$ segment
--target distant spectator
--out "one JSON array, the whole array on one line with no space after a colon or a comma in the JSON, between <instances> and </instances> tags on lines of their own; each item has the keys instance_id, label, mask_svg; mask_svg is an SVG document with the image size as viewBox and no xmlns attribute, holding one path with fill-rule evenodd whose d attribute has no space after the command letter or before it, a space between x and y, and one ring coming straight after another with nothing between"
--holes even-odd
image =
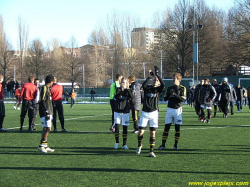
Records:
<instances>
[{"instance_id":1,"label":"distant spectator","mask_svg":"<svg viewBox=\"0 0 250 187\"><path fill-rule=\"evenodd\" d=\"M71 107L69 108L73 108L74 103L75 105L75 101L76 93L74 88L73 88L70 94L71 100Z\"/></svg>"},{"instance_id":2,"label":"distant spectator","mask_svg":"<svg viewBox=\"0 0 250 187\"><path fill-rule=\"evenodd\" d=\"M21 110L20 109L19 107L20 105L19 99L21 91L21 86L19 86L15 91L16 102L14 106L12 107L15 109Z\"/></svg>"},{"instance_id":3,"label":"distant spectator","mask_svg":"<svg viewBox=\"0 0 250 187\"><path fill-rule=\"evenodd\" d=\"M95 101L95 97L96 91L95 93L94 88L92 88L91 92L90 90L91 97L90 101Z\"/></svg>"}]
</instances>

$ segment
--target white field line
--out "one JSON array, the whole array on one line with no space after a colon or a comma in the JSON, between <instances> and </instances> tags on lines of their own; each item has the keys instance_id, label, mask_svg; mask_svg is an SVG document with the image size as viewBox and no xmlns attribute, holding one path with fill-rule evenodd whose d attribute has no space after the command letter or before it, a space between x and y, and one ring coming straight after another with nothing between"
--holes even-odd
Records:
<instances>
[{"instance_id":1,"label":"white field line","mask_svg":"<svg viewBox=\"0 0 250 187\"><path fill-rule=\"evenodd\" d=\"M236 126L232 126L216 127L212 127L196 128L181 128L182 132L184 130L206 130L213 129L226 128L241 127L250 127L250 125L240 125ZM98 117L110 115L112 114L101 114L103 115L87 116L86 116L74 118L65 119L65 121L75 120L80 119L89 118ZM101 133L99 132L108 132L106 131L69 131L72 132L97 132ZM16 129L18 129L21 127L14 127L12 128L6 128L10 130ZM40 124L36 124L36 126L42 125ZM164 130L162 129L157 129L160 130ZM23 127L27 127L29 126L25 126ZM171 129L169 130L173 130L175 129ZM134 130L130 130L128 131L132 131ZM59 122L59 121L60 120L56 121ZM148 131L147 129L146 131Z\"/></svg>"}]
</instances>

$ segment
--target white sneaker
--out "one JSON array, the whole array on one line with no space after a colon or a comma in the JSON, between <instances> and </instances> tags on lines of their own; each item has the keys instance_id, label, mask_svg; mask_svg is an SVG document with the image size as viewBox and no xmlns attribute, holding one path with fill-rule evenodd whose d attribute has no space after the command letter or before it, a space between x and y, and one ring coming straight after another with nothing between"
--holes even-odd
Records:
<instances>
[{"instance_id":1,"label":"white sneaker","mask_svg":"<svg viewBox=\"0 0 250 187\"><path fill-rule=\"evenodd\" d=\"M38 150L44 153L47 153L47 151L45 147L38 147Z\"/></svg>"},{"instance_id":2,"label":"white sneaker","mask_svg":"<svg viewBox=\"0 0 250 187\"><path fill-rule=\"evenodd\" d=\"M243 112L242 108L241 111L242 112Z\"/></svg>"},{"instance_id":3,"label":"white sneaker","mask_svg":"<svg viewBox=\"0 0 250 187\"><path fill-rule=\"evenodd\" d=\"M119 143L115 143L114 149L118 149L119 145Z\"/></svg>"},{"instance_id":4,"label":"white sneaker","mask_svg":"<svg viewBox=\"0 0 250 187\"><path fill-rule=\"evenodd\" d=\"M20 110L19 106L17 109L18 110Z\"/></svg>"},{"instance_id":5,"label":"white sneaker","mask_svg":"<svg viewBox=\"0 0 250 187\"><path fill-rule=\"evenodd\" d=\"M13 107L16 111L16 106L14 106Z\"/></svg>"},{"instance_id":6,"label":"white sneaker","mask_svg":"<svg viewBox=\"0 0 250 187\"><path fill-rule=\"evenodd\" d=\"M6 132L7 130L3 128L1 128L0 131L2 132Z\"/></svg>"},{"instance_id":7,"label":"white sneaker","mask_svg":"<svg viewBox=\"0 0 250 187\"><path fill-rule=\"evenodd\" d=\"M126 146L128 145L124 145L123 147L122 145L122 149L130 149Z\"/></svg>"},{"instance_id":8,"label":"white sneaker","mask_svg":"<svg viewBox=\"0 0 250 187\"><path fill-rule=\"evenodd\" d=\"M141 146L137 148L136 153L136 154L140 154L141 153L142 145Z\"/></svg>"},{"instance_id":9,"label":"white sneaker","mask_svg":"<svg viewBox=\"0 0 250 187\"><path fill-rule=\"evenodd\" d=\"M155 157L157 156L153 153L155 152L150 152L149 155L149 157Z\"/></svg>"},{"instance_id":10,"label":"white sneaker","mask_svg":"<svg viewBox=\"0 0 250 187\"><path fill-rule=\"evenodd\" d=\"M54 152L54 149L52 149L48 147L46 148L45 148L47 152Z\"/></svg>"},{"instance_id":11,"label":"white sneaker","mask_svg":"<svg viewBox=\"0 0 250 187\"><path fill-rule=\"evenodd\" d=\"M238 111L237 111L238 113L240 112Z\"/></svg>"}]
</instances>

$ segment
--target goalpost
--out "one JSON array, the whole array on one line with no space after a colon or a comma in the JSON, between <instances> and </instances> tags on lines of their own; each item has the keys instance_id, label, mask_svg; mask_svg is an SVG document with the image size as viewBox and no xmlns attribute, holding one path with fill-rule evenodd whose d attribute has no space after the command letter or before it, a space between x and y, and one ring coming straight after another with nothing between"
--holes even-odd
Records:
<instances>
[{"instance_id":1,"label":"goalpost","mask_svg":"<svg viewBox=\"0 0 250 187\"><path fill-rule=\"evenodd\" d=\"M238 84L239 83L242 87L246 88L250 86L250 78L239 78Z\"/></svg>"}]
</instances>

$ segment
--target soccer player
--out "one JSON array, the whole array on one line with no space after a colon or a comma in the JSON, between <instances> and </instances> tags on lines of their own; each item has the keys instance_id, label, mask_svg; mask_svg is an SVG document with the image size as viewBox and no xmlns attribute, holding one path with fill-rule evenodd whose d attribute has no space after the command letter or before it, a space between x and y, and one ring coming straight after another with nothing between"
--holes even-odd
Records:
<instances>
[{"instance_id":1,"label":"soccer player","mask_svg":"<svg viewBox=\"0 0 250 187\"><path fill-rule=\"evenodd\" d=\"M214 116L212 117L216 117L217 112L218 108L218 99L220 91L220 85L217 84L217 79L213 79L212 84L212 85L214 88L216 92L216 96L214 100L213 99L214 111Z\"/></svg>"},{"instance_id":2,"label":"soccer player","mask_svg":"<svg viewBox=\"0 0 250 187\"><path fill-rule=\"evenodd\" d=\"M76 93L74 88L73 88L70 94L71 100L71 107L69 108L73 108L74 103L75 105L75 101Z\"/></svg>"},{"instance_id":3,"label":"soccer player","mask_svg":"<svg viewBox=\"0 0 250 187\"><path fill-rule=\"evenodd\" d=\"M139 128L138 130L139 119L140 121L139 113L141 110L141 84L135 81L135 76L133 75L131 76L129 76L129 80L130 86L131 91L134 97L134 98L130 103L131 110L132 114L132 117L134 125L134 129L133 133L138 133Z\"/></svg>"},{"instance_id":4,"label":"soccer player","mask_svg":"<svg viewBox=\"0 0 250 187\"><path fill-rule=\"evenodd\" d=\"M38 149L39 150L44 153L50 152L54 152L54 149L49 148L48 146L47 139L49 134L51 130L53 113L53 110L51 97L50 88L53 84L54 80L54 78L52 75L48 75L45 79L45 84L41 89L39 107L39 113L43 129L42 134L42 136Z\"/></svg>"},{"instance_id":5,"label":"soccer player","mask_svg":"<svg viewBox=\"0 0 250 187\"><path fill-rule=\"evenodd\" d=\"M0 132L6 132L6 129L3 128L3 123L5 116L5 112L4 97L4 88L2 84L3 82L3 75L0 75Z\"/></svg>"},{"instance_id":6,"label":"soccer player","mask_svg":"<svg viewBox=\"0 0 250 187\"><path fill-rule=\"evenodd\" d=\"M239 83L235 88L236 95L237 97L237 102L236 100L237 104L237 109L238 111L236 112L243 112L242 106L243 104L243 98L245 93L245 89L242 87L241 86Z\"/></svg>"},{"instance_id":7,"label":"soccer player","mask_svg":"<svg viewBox=\"0 0 250 187\"><path fill-rule=\"evenodd\" d=\"M172 123L175 123L175 143L173 147L174 150L178 150L178 149L177 145L180 137L180 126L182 123L182 104L186 99L186 88L180 84L182 77L183 76L179 73L175 73L172 78L173 84L173 85L167 88L167 90L166 94L164 98L164 101L168 101L168 106L165 119L165 126L164 131L162 137L162 145L157 149L161 150L166 149L165 146L169 133L170 128Z\"/></svg>"},{"instance_id":8,"label":"soccer player","mask_svg":"<svg viewBox=\"0 0 250 187\"><path fill-rule=\"evenodd\" d=\"M129 88L129 84L128 80L123 78L121 81L121 89L117 90L117 92L114 96L115 102L114 121L115 125L115 139L116 143L115 144L114 149L118 149L119 145L119 126L122 125L123 127L123 144L122 149L129 149L127 145L126 146L128 130L129 122L129 118L130 106L129 101L133 100L133 96Z\"/></svg>"},{"instance_id":9,"label":"soccer player","mask_svg":"<svg viewBox=\"0 0 250 187\"><path fill-rule=\"evenodd\" d=\"M18 86L18 87L15 91L16 102L14 106L12 107L15 109L20 110L19 106L20 106L19 98L20 96L21 90L21 86Z\"/></svg>"},{"instance_id":10,"label":"soccer player","mask_svg":"<svg viewBox=\"0 0 250 187\"><path fill-rule=\"evenodd\" d=\"M124 77L120 74L117 74L116 76L116 80L115 82L111 84L110 89L110 104L112 112L112 123L110 127L110 129L113 133L115 132L114 125L114 116L115 102L114 95L116 94L116 90L120 88L121 80Z\"/></svg>"},{"instance_id":11,"label":"soccer player","mask_svg":"<svg viewBox=\"0 0 250 187\"><path fill-rule=\"evenodd\" d=\"M158 127L158 109L159 111L158 105L159 97L160 93L164 90L165 86L163 81L159 75L159 70L155 65L155 76L154 74L150 69L149 71L149 75L142 85L144 92L143 107L142 111L139 125L138 142L138 147L136 151L136 155L141 153L142 145L143 135L147 126L148 126L149 123L150 129L150 141L149 139L150 145L150 151L149 156L152 157L156 157L156 156L153 151L155 144L155 138L156 130Z\"/></svg>"},{"instance_id":12,"label":"soccer player","mask_svg":"<svg viewBox=\"0 0 250 187\"><path fill-rule=\"evenodd\" d=\"M37 88L35 84L34 83L34 76L29 76L28 79L28 83L25 83L22 88L21 93L19 98L19 102L21 102L21 99L23 99L22 104L22 106L20 118L21 123L20 132L22 132L23 128L24 119L26 115L26 114L28 110L29 122L29 127L28 131L32 131L31 127L33 119L34 119L35 97L36 99L37 93Z\"/></svg>"},{"instance_id":13,"label":"soccer player","mask_svg":"<svg viewBox=\"0 0 250 187\"><path fill-rule=\"evenodd\" d=\"M211 113L212 108L212 104L217 94L216 95L216 90L214 88L211 84L209 84L210 81L207 77L205 80L204 78L204 83L201 88L201 92L199 101L201 105L201 119L203 123L208 122L206 123L210 123ZM205 119L205 114L204 109L207 109L207 119Z\"/></svg>"},{"instance_id":14,"label":"soccer player","mask_svg":"<svg viewBox=\"0 0 250 187\"><path fill-rule=\"evenodd\" d=\"M39 83L40 82L39 79L35 79L34 84L36 85L37 89L37 95L35 99L35 105L34 112L34 116L31 127L32 130L36 130L35 125L35 123L38 111L39 111L39 98L40 96Z\"/></svg>"},{"instance_id":15,"label":"soccer player","mask_svg":"<svg viewBox=\"0 0 250 187\"><path fill-rule=\"evenodd\" d=\"M54 132L57 132L56 120L57 116L57 111L58 113L58 114L62 130L62 132L67 132L67 131L64 127L64 118L63 107L62 103L63 87L61 85L57 84L57 79L58 78L54 77L54 83L51 89L52 102L53 106L53 122Z\"/></svg>"},{"instance_id":16,"label":"soccer player","mask_svg":"<svg viewBox=\"0 0 250 187\"><path fill-rule=\"evenodd\" d=\"M220 95L218 99L219 103L219 104L221 107L222 113L223 111L223 117L226 118L227 118L227 116L229 112L228 105L229 107L230 98L232 95L232 88L228 83L228 79L226 76L222 81L222 85L220 87Z\"/></svg>"},{"instance_id":17,"label":"soccer player","mask_svg":"<svg viewBox=\"0 0 250 187\"><path fill-rule=\"evenodd\" d=\"M199 101L200 96L201 88L204 83L204 82L203 78L200 82L202 82L196 86L194 93L193 102L194 100L195 109L196 113L198 116L199 118L197 119L202 121L201 116L201 110L200 105L201 105Z\"/></svg>"}]
</instances>

